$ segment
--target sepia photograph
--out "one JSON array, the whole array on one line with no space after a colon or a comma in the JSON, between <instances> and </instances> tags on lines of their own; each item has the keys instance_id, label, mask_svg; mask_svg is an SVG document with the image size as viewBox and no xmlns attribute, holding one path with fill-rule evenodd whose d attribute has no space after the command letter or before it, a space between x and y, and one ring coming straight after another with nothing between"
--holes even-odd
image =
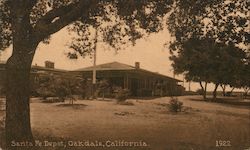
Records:
<instances>
[{"instance_id":1,"label":"sepia photograph","mask_svg":"<svg viewBox=\"0 0 250 150\"><path fill-rule=\"evenodd\" d=\"M250 150L250 23L250 0L0 0L0 150Z\"/></svg>"}]
</instances>

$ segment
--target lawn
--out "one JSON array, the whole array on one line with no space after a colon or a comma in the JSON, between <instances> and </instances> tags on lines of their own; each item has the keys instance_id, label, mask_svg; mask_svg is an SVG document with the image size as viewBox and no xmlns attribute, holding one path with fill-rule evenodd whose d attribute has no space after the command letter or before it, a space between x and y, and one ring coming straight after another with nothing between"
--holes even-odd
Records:
<instances>
[{"instance_id":1,"label":"lawn","mask_svg":"<svg viewBox=\"0 0 250 150\"><path fill-rule=\"evenodd\" d=\"M92 149L125 150L138 150L142 149L149 150L207 150L219 149L240 150L250 148L250 111L249 107L236 106L218 103L205 102L201 101L199 96L183 96L178 99L184 103L184 111L176 114L169 112L167 106L170 98L166 97L149 100L128 100L129 105L121 105L112 100L100 101L102 100L78 100L74 106L67 105L64 103L42 103L38 100L33 100L31 104L31 123L35 139L43 144L41 149L84 149L88 150ZM216 142L225 141L225 145L220 147L216 146ZM96 146L98 142L102 142L100 147ZM81 146L81 141L86 145ZM44 147L46 141L47 147ZM74 147L69 147L74 144ZM91 144L87 147L86 144Z\"/></svg>"}]
</instances>

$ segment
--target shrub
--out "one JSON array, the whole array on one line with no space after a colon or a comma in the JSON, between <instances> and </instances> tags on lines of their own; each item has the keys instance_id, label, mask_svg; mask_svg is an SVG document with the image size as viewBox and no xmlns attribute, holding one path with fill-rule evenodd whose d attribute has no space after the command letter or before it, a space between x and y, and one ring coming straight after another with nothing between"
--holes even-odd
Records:
<instances>
[{"instance_id":1,"label":"shrub","mask_svg":"<svg viewBox=\"0 0 250 150\"><path fill-rule=\"evenodd\" d=\"M71 100L72 95L80 95L82 92L83 87L82 86L84 83L81 78L64 76L64 77L55 76L50 74L45 74L41 76L39 76L39 82L37 86L36 92L37 92L39 96L43 97L44 101L45 100L49 97L58 97L59 99L59 101L63 101L67 98L70 98ZM50 100L47 102L54 102L54 100Z\"/></svg>"},{"instance_id":2,"label":"shrub","mask_svg":"<svg viewBox=\"0 0 250 150\"><path fill-rule=\"evenodd\" d=\"M54 86L54 90L55 94L60 100L64 101L66 98L66 97L70 95L71 93L68 81L64 79L57 79L57 80Z\"/></svg>"},{"instance_id":3,"label":"shrub","mask_svg":"<svg viewBox=\"0 0 250 150\"><path fill-rule=\"evenodd\" d=\"M44 74L40 76L38 76L39 80L39 83L36 84L38 84L37 86L36 93L39 95L37 96L41 96L45 101L48 97L53 97L55 96L54 87L54 79L55 81L54 77L48 74Z\"/></svg>"},{"instance_id":4,"label":"shrub","mask_svg":"<svg viewBox=\"0 0 250 150\"><path fill-rule=\"evenodd\" d=\"M97 94L95 95L99 95L99 93L102 93L102 97L104 100L105 94L105 92L110 88L110 84L109 84L108 80L102 79L104 80L100 80L97 84Z\"/></svg>"},{"instance_id":5,"label":"shrub","mask_svg":"<svg viewBox=\"0 0 250 150\"><path fill-rule=\"evenodd\" d=\"M64 100L56 97L49 97L47 98L41 102L45 103L53 103L64 102Z\"/></svg>"},{"instance_id":6,"label":"shrub","mask_svg":"<svg viewBox=\"0 0 250 150\"><path fill-rule=\"evenodd\" d=\"M197 93L200 95L203 95L204 91L205 90L199 89L197 89L196 92Z\"/></svg>"},{"instance_id":7,"label":"shrub","mask_svg":"<svg viewBox=\"0 0 250 150\"><path fill-rule=\"evenodd\" d=\"M178 101L178 99L173 97L172 97L169 103L169 110L172 112L177 112L175 113L180 112L181 112L182 108L183 102Z\"/></svg>"},{"instance_id":8,"label":"shrub","mask_svg":"<svg viewBox=\"0 0 250 150\"><path fill-rule=\"evenodd\" d=\"M123 102L124 101L129 97L130 93L128 89L117 88L115 91L116 95L115 93L115 97L118 101L119 102Z\"/></svg>"}]
</instances>

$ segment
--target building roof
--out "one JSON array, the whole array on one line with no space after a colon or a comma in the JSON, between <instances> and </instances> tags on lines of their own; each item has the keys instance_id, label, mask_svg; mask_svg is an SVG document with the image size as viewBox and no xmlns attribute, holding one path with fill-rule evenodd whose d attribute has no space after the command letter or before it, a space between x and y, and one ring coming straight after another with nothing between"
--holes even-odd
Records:
<instances>
[{"instance_id":1,"label":"building roof","mask_svg":"<svg viewBox=\"0 0 250 150\"><path fill-rule=\"evenodd\" d=\"M125 64L117 62L110 62L112 63L107 63L99 65L96 66L96 70L100 71L105 70L130 70L135 69L135 67ZM75 70L73 71L92 71L94 67L92 66L88 67Z\"/></svg>"},{"instance_id":2,"label":"building roof","mask_svg":"<svg viewBox=\"0 0 250 150\"><path fill-rule=\"evenodd\" d=\"M49 68L41 66L37 66L35 65L33 66L32 67L33 71L34 69L38 70L47 71L62 72L69 72L66 70L53 68Z\"/></svg>"},{"instance_id":3,"label":"building roof","mask_svg":"<svg viewBox=\"0 0 250 150\"><path fill-rule=\"evenodd\" d=\"M32 71L35 72L33 71L37 72L38 70L41 71L46 71L61 72L68 72L68 70L59 69L53 68L49 68L41 66L33 65L32 66ZM6 66L4 65L6 65L6 61L0 61L0 65ZM0 68L0 69L5 70L5 68Z\"/></svg>"},{"instance_id":4,"label":"building roof","mask_svg":"<svg viewBox=\"0 0 250 150\"><path fill-rule=\"evenodd\" d=\"M114 71L118 70L122 71L131 70L136 70L141 71L147 73L153 74L154 75L159 76L170 79L171 80L175 80L177 82L182 82L182 81L175 79L165 75L159 73L146 70L141 68L137 68L133 66L125 64L118 62L114 61L116 62L105 63L105 64L96 65L96 71ZM74 72L84 72L93 71L94 67L92 66L88 67L75 70L72 71Z\"/></svg>"}]
</instances>

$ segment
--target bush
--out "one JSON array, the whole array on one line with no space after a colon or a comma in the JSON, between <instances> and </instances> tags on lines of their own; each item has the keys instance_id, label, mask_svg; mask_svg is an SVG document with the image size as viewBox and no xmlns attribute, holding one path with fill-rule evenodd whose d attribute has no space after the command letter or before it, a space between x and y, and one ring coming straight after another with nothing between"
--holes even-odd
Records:
<instances>
[{"instance_id":1,"label":"bush","mask_svg":"<svg viewBox=\"0 0 250 150\"><path fill-rule=\"evenodd\" d=\"M110 87L110 85L108 81L109 80L102 79L104 80L100 80L97 84L97 95L96 93L97 97L101 92L102 95L103 100L105 96L105 92L107 92L107 91Z\"/></svg>"},{"instance_id":2,"label":"bush","mask_svg":"<svg viewBox=\"0 0 250 150\"><path fill-rule=\"evenodd\" d=\"M55 94L60 100L64 101L66 98L66 97L70 95L71 93L70 87L68 81L64 79L58 79L56 82L55 86L54 84L54 90Z\"/></svg>"},{"instance_id":3,"label":"bush","mask_svg":"<svg viewBox=\"0 0 250 150\"><path fill-rule=\"evenodd\" d=\"M115 91L116 95L115 93L115 97L118 101L119 102L123 102L129 97L130 93L128 89L117 88Z\"/></svg>"},{"instance_id":4,"label":"bush","mask_svg":"<svg viewBox=\"0 0 250 150\"><path fill-rule=\"evenodd\" d=\"M181 112L182 108L183 102L178 101L178 99L173 97L172 97L169 103L169 110L172 112L177 112L175 113L180 112Z\"/></svg>"},{"instance_id":5,"label":"bush","mask_svg":"<svg viewBox=\"0 0 250 150\"><path fill-rule=\"evenodd\" d=\"M200 95L203 95L204 91L201 89L197 89L196 92L197 93Z\"/></svg>"},{"instance_id":6,"label":"bush","mask_svg":"<svg viewBox=\"0 0 250 150\"><path fill-rule=\"evenodd\" d=\"M73 94L74 95L80 95L82 92L83 87L82 86L83 83L82 79L73 77L72 78L70 77L64 76L66 77L60 77L52 75L48 75L46 74L44 75L39 77L39 80L38 87L36 90L39 96L43 97L44 101L45 100L49 97L57 97L61 100L58 101L63 101L67 98L71 98ZM53 100L51 101L53 102L55 101ZM51 100L49 100L50 103Z\"/></svg>"},{"instance_id":7,"label":"bush","mask_svg":"<svg viewBox=\"0 0 250 150\"><path fill-rule=\"evenodd\" d=\"M54 87L54 82L55 80L53 76L45 74L46 75L43 75L38 77L39 79L39 83L36 84L38 84L37 86L36 93L39 95L37 96L41 96L45 101L48 97L53 97L55 96Z\"/></svg>"},{"instance_id":8,"label":"bush","mask_svg":"<svg viewBox=\"0 0 250 150\"><path fill-rule=\"evenodd\" d=\"M226 92L225 96L229 96L228 97L232 96L232 92Z\"/></svg>"},{"instance_id":9,"label":"bush","mask_svg":"<svg viewBox=\"0 0 250 150\"><path fill-rule=\"evenodd\" d=\"M41 102L45 103L53 103L64 102L64 100L56 97L49 97L47 98Z\"/></svg>"}]
</instances>

